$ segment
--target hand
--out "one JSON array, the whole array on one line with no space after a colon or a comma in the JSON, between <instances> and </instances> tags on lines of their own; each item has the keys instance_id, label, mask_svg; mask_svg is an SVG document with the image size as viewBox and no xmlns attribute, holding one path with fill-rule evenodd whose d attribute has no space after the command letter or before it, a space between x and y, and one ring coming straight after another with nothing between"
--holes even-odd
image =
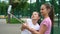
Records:
<instances>
[{"instance_id":1,"label":"hand","mask_svg":"<svg viewBox=\"0 0 60 34\"><path fill-rule=\"evenodd\" d=\"M27 29L25 28L29 27L27 23L23 23L23 28Z\"/></svg>"}]
</instances>

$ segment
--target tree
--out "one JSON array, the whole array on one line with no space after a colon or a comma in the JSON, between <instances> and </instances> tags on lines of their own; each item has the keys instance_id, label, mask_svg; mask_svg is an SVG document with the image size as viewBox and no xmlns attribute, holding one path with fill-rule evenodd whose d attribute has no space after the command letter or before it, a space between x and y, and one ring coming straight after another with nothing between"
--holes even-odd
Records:
<instances>
[{"instance_id":1,"label":"tree","mask_svg":"<svg viewBox=\"0 0 60 34\"><path fill-rule=\"evenodd\" d=\"M28 9L28 5L30 5L26 2L29 0L13 0L12 3L12 13L15 14L17 14L15 12L17 9L18 17L21 13L22 15L26 14L26 10ZM24 10L25 10L25 11L24 12Z\"/></svg>"},{"instance_id":2,"label":"tree","mask_svg":"<svg viewBox=\"0 0 60 34\"><path fill-rule=\"evenodd\" d=\"M3 0L0 4L0 15L7 15L7 10L8 4L4 1Z\"/></svg>"},{"instance_id":3,"label":"tree","mask_svg":"<svg viewBox=\"0 0 60 34\"><path fill-rule=\"evenodd\" d=\"M41 0L41 4L44 4L45 2L45 0Z\"/></svg>"},{"instance_id":4,"label":"tree","mask_svg":"<svg viewBox=\"0 0 60 34\"><path fill-rule=\"evenodd\" d=\"M60 0L58 0L59 2L59 11L60 11ZM59 13L60 15L60 12L57 12Z\"/></svg>"}]
</instances>

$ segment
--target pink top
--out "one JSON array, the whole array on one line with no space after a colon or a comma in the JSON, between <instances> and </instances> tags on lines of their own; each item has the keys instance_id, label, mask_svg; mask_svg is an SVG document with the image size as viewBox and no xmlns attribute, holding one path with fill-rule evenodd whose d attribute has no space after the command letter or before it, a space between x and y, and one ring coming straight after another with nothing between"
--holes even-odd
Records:
<instances>
[{"instance_id":1,"label":"pink top","mask_svg":"<svg viewBox=\"0 0 60 34\"><path fill-rule=\"evenodd\" d=\"M45 18L41 23L40 28L42 24L43 26L43 24L47 26L47 31L46 29L45 34L50 34L51 30L52 23L50 18L48 17L49 18Z\"/></svg>"}]
</instances>

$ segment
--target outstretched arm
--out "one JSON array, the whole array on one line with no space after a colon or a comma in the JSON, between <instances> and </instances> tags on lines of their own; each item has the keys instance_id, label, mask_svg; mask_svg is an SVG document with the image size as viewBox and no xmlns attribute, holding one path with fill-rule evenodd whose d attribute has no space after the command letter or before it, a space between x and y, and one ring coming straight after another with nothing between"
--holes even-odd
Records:
<instances>
[{"instance_id":1,"label":"outstretched arm","mask_svg":"<svg viewBox=\"0 0 60 34\"><path fill-rule=\"evenodd\" d=\"M43 24L40 28L40 30L38 31L34 30L36 29L31 28L28 26L26 25L28 24L24 24L24 25L26 28L27 29L34 34L44 34L47 29L47 26Z\"/></svg>"}]
</instances>

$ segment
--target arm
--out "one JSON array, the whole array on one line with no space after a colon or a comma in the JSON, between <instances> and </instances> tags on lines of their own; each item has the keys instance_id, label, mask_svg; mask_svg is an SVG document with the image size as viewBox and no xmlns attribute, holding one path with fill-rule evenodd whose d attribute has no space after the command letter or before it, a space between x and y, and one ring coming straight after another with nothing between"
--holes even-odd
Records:
<instances>
[{"instance_id":1,"label":"arm","mask_svg":"<svg viewBox=\"0 0 60 34\"><path fill-rule=\"evenodd\" d=\"M27 27L28 30L34 34L44 34L47 28L46 25L43 24L40 29L39 32L33 29L34 28Z\"/></svg>"},{"instance_id":2,"label":"arm","mask_svg":"<svg viewBox=\"0 0 60 34\"><path fill-rule=\"evenodd\" d=\"M22 24L21 30L22 32L25 28L24 24L28 24L27 21L27 20L24 21L26 22Z\"/></svg>"},{"instance_id":3,"label":"arm","mask_svg":"<svg viewBox=\"0 0 60 34\"><path fill-rule=\"evenodd\" d=\"M43 24L40 29L39 32L39 34L44 34L47 29L47 26L44 24Z\"/></svg>"},{"instance_id":4,"label":"arm","mask_svg":"<svg viewBox=\"0 0 60 34\"><path fill-rule=\"evenodd\" d=\"M34 34L38 34L39 32L32 28L28 27L25 29L27 29Z\"/></svg>"}]
</instances>

